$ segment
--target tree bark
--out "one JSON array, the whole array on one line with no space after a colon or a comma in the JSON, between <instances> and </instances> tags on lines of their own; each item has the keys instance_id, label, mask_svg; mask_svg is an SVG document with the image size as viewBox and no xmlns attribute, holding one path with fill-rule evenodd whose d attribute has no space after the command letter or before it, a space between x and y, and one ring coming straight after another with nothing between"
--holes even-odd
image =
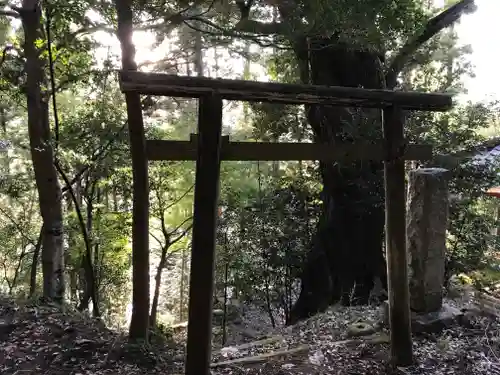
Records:
<instances>
[{"instance_id":1,"label":"tree bark","mask_svg":"<svg viewBox=\"0 0 500 375\"><path fill-rule=\"evenodd\" d=\"M94 278L96 285L95 289L97 294L100 295L100 288L102 279L101 277L102 261L101 263L102 258L100 252L100 245L94 234L92 237L94 247L93 256L94 259L93 264ZM101 189L98 187L96 187L96 202L97 206L95 214L95 221L93 233L100 233L100 225L101 213L100 209L101 201Z\"/></svg>"},{"instance_id":2,"label":"tree bark","mask_svg":"<svg viewBox=\"0 0 500 375\"><path fill-rule=\"evenodd\" d=\"M31 268L30 271L30 287L29 296L32 297L35 295L36 289L36 282L37 272L39 257L43 239L44 229L43 224L42 224L36 245L33 251Z\"/></svg>"},{"instance_id":3,"label":"tree bark","mask_svg":"<svg viewBox=\"0 0 500 375\"><path fill-rule=\"evenodd\" d=\"M151 307L149 324L152 328L156 327L157 315L158 306L159 302L159 297L161 285L162 273L166 266L168 249L170 248L170 244L168 242L162 249L160 260L157 269L155 277L155 286L153 298Z\"/></svg>"},{"instance_id":4,"label":"tree bark","mask_svg":"<svg viewBox=\"0 0 500 375\"><path fill-rule=\"evenodd\" d=\"M184 321L184 306L185 300L184 302L185 296L184 298L185 290L184 292L186 282L185 279L187 274L186 270L187 260L187 249L183 249L182 252L181 268L180 283L179 288L180 290L179 295L180 293L179 302L179 320L180 322Z\"/></svg>"},{"instance_id":5,"label":"tree bark","mask_svg":"<svg viewBox=\"0 0 500 375\"><path fill-rule=\"evenodd\" d=\"M149 254L149 232L148 228L149 214L149 191L148 166L146 152L146 141L141 106L140 94L126 93L125 97L127 109L130 145L132 160L133 199L132 216L132 266L133 270L132 313L129 331L129 339L147 341L149 330L150 293ZM114 0L117 13L118 28L117 35L120 42L122 53L122 69L128 71L137 71L135 60L135 48L132 42L133 27L132 0Z\"/></svg>"},{"instance_id":6,"label":"tree bark","mask_svg":"<svg viewBox=\"0 0 500 375\"><path fill-rule=\"evenodd\" d=\"M321 162L320 167L324 187L322 193L323 209L314 242L301 278L301 292L297 303L293 306L288 323L291 324L323 310L332 303L340 301L344 305L367 303L376 276L386 282L386 271L382 245L384 225L383 163L367 162L358 162L346 164ZM310 56L310 78L313 84L359 87L375 89L384 88L384 81L381 58L373 52L355 50L334 40L317 40L312 42ZM376 139L381 137L381 119L379 110L312 106L306 111L317 142L353 142L360 139Z\"/></svg>"},{"instance_id":7,"label":"tree bark","mask_svg":"<svg viewBox=\"0 0 500 375\"><path fill-rule=\"evenodd\" d=\"M35 43L37 39L41 34L41 13L40 2L33 0L24 0L20 14L25 37L24 48L26 63L26 88L28 115L28 129L30 141L30 147L36 184L39 196L40 210L43 221L44 232L42 242L43 297L62 303L64 297L65 286L64 277L63 238L63 226L61 190L54 162L54 158L49 121L48 100L42 93L41 85L44 79L43 62Z\"/></svg>"},{"instance_id":8,"label":"tree bark","mask_svg":"<svg viewBox=\"0 0 500 375\"><path fill-rule=\"evenodd\" d=\"M195 31L194 39L194 64L195 70L198 76L204 76L203 50L203 44L201 32Z\"/></svg>"},{"instance_id":9,"label":"tree bark","mask_svg":"<svg viewBox=\"0 0 500 375\"><path fill-rule=\"evenodd\" d=\"M119 208L118 195L117 191L117 187L114 183L113 185L112 190L112 194L113 200L112 198L113 204L113 211L116 213L120 212Z\"/></svg>"},{"instance_id":10,"label":"tree bark","mask_svg":"<svg viewBox=\"0 0 500 375\"><path fill-rule=\"evenodd\" d=\"M93 312L94 316L100 316L100 312L98 298L98 289L97 291L94 269L92 262L92 254L91 241L89 235L92 228L92 212L93 208L92 204L94 184L92 186L92 191L88 198L87 213L87 224L85 224L79 203L79 199L72 188L68 190L74 205L75 210L81 230L85 248L85 252L82 257L82 265L85 277L85 289L84 294L77 309L80 311L87 309L90 297L93 302ZM71 186L68 179L65 175L60 167L56 164L56 167L62 176L68 186Z\"/></svg>"}]
</instances>

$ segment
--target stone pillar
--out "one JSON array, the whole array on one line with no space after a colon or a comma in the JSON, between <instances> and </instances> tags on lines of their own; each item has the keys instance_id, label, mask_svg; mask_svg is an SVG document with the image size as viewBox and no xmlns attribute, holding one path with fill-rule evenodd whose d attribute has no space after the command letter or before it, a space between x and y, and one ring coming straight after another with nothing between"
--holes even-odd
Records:
<instances>
[{"instance_id":1,"label":"stone pillar","mask_svg":"<svg viewBox=\"0 0 500 375\"><path fill-rule=\"evenodd\" d=\"M407 242L409 261L410 291L411 310L417 313L426 313L440 310L442 306L445 263L446 233L448 222L448 170L440 168L423 168L410 171L409 178L409 186L407 200L408 204L406 221L407 225Z\"/></svg>"}]
</instances>

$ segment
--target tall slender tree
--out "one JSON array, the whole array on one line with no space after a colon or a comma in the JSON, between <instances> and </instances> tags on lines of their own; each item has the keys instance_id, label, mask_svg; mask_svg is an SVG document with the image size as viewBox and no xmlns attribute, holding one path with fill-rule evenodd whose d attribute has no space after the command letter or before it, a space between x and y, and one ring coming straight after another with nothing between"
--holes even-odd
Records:
<instances>
[{"instance_id":1,"label":"tall slender tree","mask_svg":"<svg viewBox=\"0 0 500 375\"><path fill-rule=\"evenodd\" d=\"M42 85L48 84L43 70L47 63L41 59L43 55L38 46L38 40L44 40L42 29L42 11L39 0L24 0L21 9L17 9L23 24L26 79L26 90L28 114L28 125L31 154L36 183L39 195L40 210L44 223L44 232L42 238L42 267L44 279L43 286L43 296L59 301L63 300L65 288L64 276L63 231L63 215L61 193L55 162L49 117L49 102L50 96L42 91Z\"/></svg>"}]
</instances>

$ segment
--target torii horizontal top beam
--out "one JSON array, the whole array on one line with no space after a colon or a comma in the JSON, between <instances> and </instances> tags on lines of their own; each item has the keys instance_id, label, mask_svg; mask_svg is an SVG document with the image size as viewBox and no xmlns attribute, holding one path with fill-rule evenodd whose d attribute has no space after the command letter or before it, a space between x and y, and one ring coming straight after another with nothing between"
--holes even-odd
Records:
<instances>
[{"instance_id":1,"label":"torii horizontal top beam","mask_svg":"<svg viewBox=\"0 0 500 375\"><path fill-rule=\"evenodd\" d=\"M148 73L132 71L120 71L120 83L122 92L135 92L141 94L198 98L216 91L223 99L260 102L271 102L287 104L312 104L359 107L382 108L393 106L409 110L444 111L449 110L453 105L451 95L434 93L405 92L386 90L379 90L347 87L308 85L250 81L181 76L157 73Z\"/></svg>"}]
</instances>

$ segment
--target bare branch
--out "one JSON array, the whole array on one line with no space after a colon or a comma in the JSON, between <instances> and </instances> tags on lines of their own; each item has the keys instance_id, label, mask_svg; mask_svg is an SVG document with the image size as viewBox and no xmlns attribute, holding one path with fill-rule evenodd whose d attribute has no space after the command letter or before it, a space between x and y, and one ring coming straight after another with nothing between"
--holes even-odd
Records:
<instances>
[{"instance_id":1,"label":"bare branch","mask_svg":"<svg viewBox=\"0 0 500 375\"><path fill-rule=\"evenodd\" d=\"M184 224L191 220L192 220L193 216L190 216L187 218L175 228L167 234L170 236L171 236L177 232L178 230L184 226Z\"/></svg>"},{"instance_id":2,"label":"bare branch","mask_svg":"<svg viewBox=\"0 0 500 375\"><path fill-rule=\"evenodd\" d=\"M12 6L11 6L7 4L9 2L5 1L0 1L0 16L11 17L16 18L20 18L20 15L19 8Z\"/></svg>"},{"instance_id":3,"label":"bare branch","mask_svg":"<svg viewBox=\"0 0 500 375\"><path fill-rule=\"evenodd\" d=\"M36 242L31 238L24 234L24 230L20 224L13 218L10 216L8 212L1 207L0 208L0 213L4 215L11 223L16 229L22 238L23 238L29 243L34 246L36 246Z\"/></svg>"},{"instance_id":4,"label":"bare branch","mask_svg":"<svg viewBox=\"0 0 500 375\"><path fill-rule=\"evenodd\" d=\"M254 0L247 0L246 2L243 0L237 0L236 3L239 9L240 13L240 21L236 24L235 29L236 31L253 34L264 35L283 34L283 29L282 24L276 22L266 23L253 20L249 18L251 7L253 6Z\"/></svg>"},{"instance_id":5,"label":"bare branch","mask_svg":"<svg viewBox=\"0 0 500 375\"><path fill-rule=\"evenodd\" d=\"M85 252L83 261L84 263L84 269L86 274L87 282L90 284L86 292L92 300L95 308L99 309L98 300L98 294L96 282L96 276L92 259L91 242L87 228L84 221L79 202L67 176L66 176L59 163L56 158L54 162L55 168L69 188L68 191L72 200L77 216L85 246ZM97 316L99 316L100 312L96 312Z\"/></svg>"},{"instance_id":6,"label":"bare branch","mask_svg":"<svg viewBox=\"0 0 500 375\"><path fill-rule=\"evenodd\" d=\"M162 241L155 235L151 232L149 234L158 242L159 246L163 248L164 245Z\"/></svg>"},{"instance_id":7,"label":"bare branch","mask_svg":"<svg viewBox=\"0 0 500 375\"><path fill-rule=\"evenodd\" d=\"M69 186L67 183L62 189L62 193L67 192L76 182L80 180L85 173L98 162L102 159L108 155L109 148L115 143L117 137L109 137L109 140L103 145L99 147L93 152L89 162L79 171L76 174L69 183ZM118 135L123 131L128 124L128 121L125 121L115 134Z\"/></svg>"},{"instance_id":8,"label":"bare branch","mask_svg":"<svg viewBox=\"0 0 500 375\"><path fill-rule=\"evenodd\" d=\"M163 210L166 211L168 210L177 204L193 190L195 185L194 184L184 192L180 197L170 204Z\"/></svg>"},{"instance_id":9,"label":"bare branch","mask_svg":"<svg viewBox=\"0 0 500 375\"><path fill-rule=\"evenodd\" d=\"M254 34L261 35L265 35L284 34L284 27L281 23L277 22L271 22L269 23L261 22L249 19L241 19L235 26L235 30L241 32Z\"/></svg>"},{"instance_id":10,"label":"bare branch","mask_svg":"<svg viewBox=\"0 0 500 375\"><path fill-rule=\"evenodd\" d=\"M168 33L180 25L185 21L201 17L212 10L217 0L212 0L206 10L194 15L189 15L189 10L193 7L191 5L166 17L162 18L161 23L154 19L148 20L141 25L137 25L134 27L134 31L156 31L160 30L165 33ZM112 27L104 23L92 23L91 26L82 28L68 35L70 39L85 35L93 34L100 31L112 34L116 34L116 28Z\"/></svg>"},{"instance_id":11,"label":"bare branch","mask_svg":"<svg viewBox=\"0 0 500 375\"><path fill-rule=\"evenodd\" d=\"M195 26L187 21L183 23L192 30L218 37L224 36L227 37L240 38L245 40L249 40L262 47L274 47L278 49L287 50L291 48L281 46L272 42L265 42L259 38L264 38L272 34L281 34L281 32L276 33L272 32L266 33L265 26L258 26L262 24L256 21L250 20L251 23L257 23L256 27L260 29L254 33L251 31L252 27L246 27L236 25L235 29L225 29L202 18L198 19L198 21L209 26L214 25L216 26L217 31L209 31ZM240 26L242 30L237 29Z\"/></svg>"},{"instance_id":12,"label":"bare branch","mask_svg":"<svg viewBox=\"0 0 500 375\"><path fill-rule=\"evenodd\" d=\"M192 228L193 224L190 224L180 235L170 242L170 246L174 245L176 243L180 240L187 235L187 234Z\"/></svg>"},{"instance_id":13,"label":"bare branch","mask_svg":"<svg viewBox=\"0 0 500 375\"><path fill-rule=\"evenodd\" d=\"M393 89L397 84L397 78L400 73L416 51L419 48L442 30L450 26L454 23L465 13L472 13L476 8L474 0L462 0L429 20L422 33L421 33L410 40L403 46L390 65L386 73L386 81L387 89Z\"/></svg>"},{"instance_id":14,"label":"bare branch","mask_svg":"<svg viewBox=\"0 0 500 375\"><path fill-rule=\"evenodd\" d=\"M16 18L20 18L20 16L17 12L13 11L5 10L0 10L0 15L3 16Z\"/></svg>"},{"instance_id":15,"label":"bare branch","mask_svg":"<svg viewBox=\"0 0 500 375\"><path fill-rule=\"evenodd\" d=\"M80 180L83 175L93 166L101 159L107 155L107 152L111 145L115 142L116 138L110 138L105 144L96 151L90 159L89 163L85 166L78 172L76 174L71 181L69 181L62 189L63 193L69 190L76 182ZM128 125L126 121L119 130L117 134L118 134Z\"/></svg>"}]
</instances>

